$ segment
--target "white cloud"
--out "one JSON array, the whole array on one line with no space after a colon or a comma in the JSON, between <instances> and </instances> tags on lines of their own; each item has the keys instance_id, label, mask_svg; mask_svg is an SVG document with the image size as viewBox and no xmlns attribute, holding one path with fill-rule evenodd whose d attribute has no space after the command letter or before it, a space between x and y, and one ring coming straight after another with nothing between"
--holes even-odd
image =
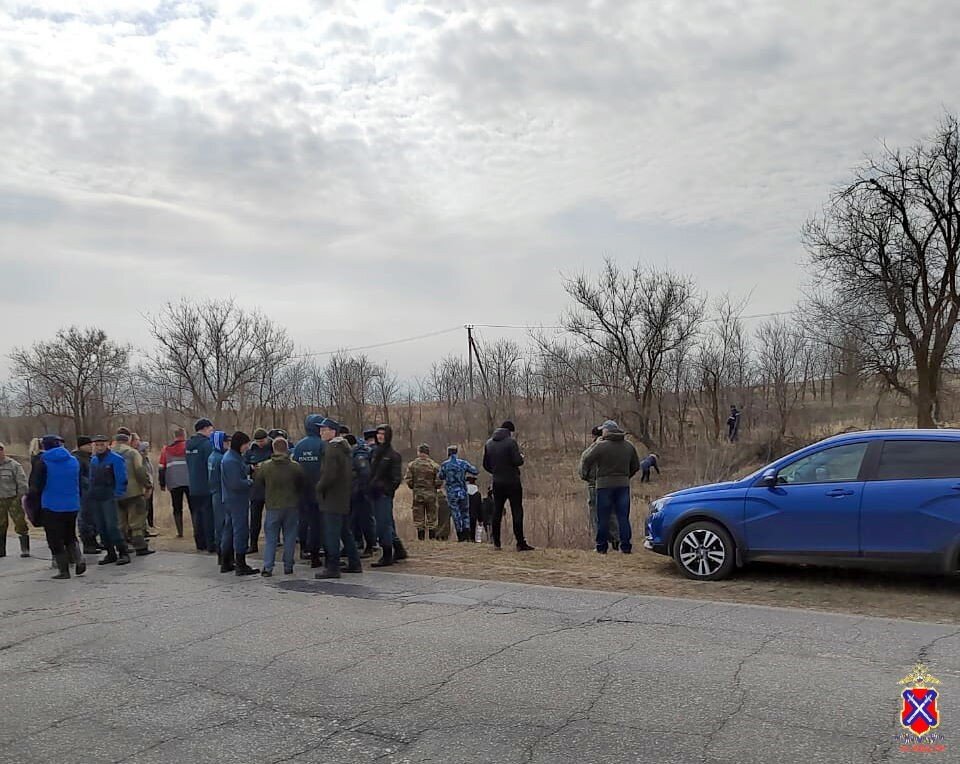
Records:
<instances>
[{"instance_id":1,"label":"white cloud","mask_svg":"<svg viewBox=\"0 0 960 764\"><path fill-rule=\"evenodd\" d=\"M15 283L0 291L0 310L32 309L48 318L0 341L0 354L65 322L97 322L116 335L145 342L140 312L183 294L232 294L287 322L297 339L316 348L389 339L466 321L552 321L564 303L557 272L591 264L607 253L628 263L641 256L691 273L712 290L754 291L755 310L777 309L795 299L802 255L796 235L802 222L877 139L906 143L930 131L944 108L957 110L953 84L960 79L960 53L953 39L960 11L950 0L874 3L677 2L650 4L570 0L550 3L426 2L290 2L274 7L248 2L54 2L7 3L0 15L0 272ZM440 346L428 343L383 352L407 373L414 373Z\"/></svg>"}]
</instances>

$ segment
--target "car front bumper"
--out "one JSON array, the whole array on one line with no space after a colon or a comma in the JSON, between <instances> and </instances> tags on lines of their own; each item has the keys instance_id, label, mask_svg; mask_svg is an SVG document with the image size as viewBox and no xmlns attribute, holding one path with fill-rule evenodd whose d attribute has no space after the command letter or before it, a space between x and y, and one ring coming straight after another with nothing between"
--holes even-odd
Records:
<instances>
[{"instance_id":1,"label":"car front bumper","mask_svg":"<svg viewBox=\"0 0 960 764\"><path fill-rule=\"evenodd\" d=\"M662 555L668 554L666 544L658 543L654 543L652 537L647 536L644 540L643 545L645 549Z\"/></svg>"}]
</instances>

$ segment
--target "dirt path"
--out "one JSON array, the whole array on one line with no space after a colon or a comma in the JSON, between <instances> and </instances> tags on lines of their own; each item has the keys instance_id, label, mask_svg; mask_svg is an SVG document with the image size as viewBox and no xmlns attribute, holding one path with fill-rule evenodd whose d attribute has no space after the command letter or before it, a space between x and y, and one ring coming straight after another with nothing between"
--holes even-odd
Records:
<instances>
[{"instance_id":1,"label":"dirt path","mask_svg":"<svg viewBox=\"0 0 960 764\"><path fill-rule=\"evenodd\" d=\"M629 556L611 553L604 557L590 551L550 549L521 554L507 548L498 553L488 544L444 542L410 542L410 559L397 566L397 571L473 579L507 581L546 585L781 606L944 623L960 623L960 580L910 574L869 572L758 564L745 569L728 581L712 583L693 582L681 576L668 558L640 550ZM163 535L154 541L156 548L174 551L191 551L192 542Z\"/></svg>"}]
</instances>

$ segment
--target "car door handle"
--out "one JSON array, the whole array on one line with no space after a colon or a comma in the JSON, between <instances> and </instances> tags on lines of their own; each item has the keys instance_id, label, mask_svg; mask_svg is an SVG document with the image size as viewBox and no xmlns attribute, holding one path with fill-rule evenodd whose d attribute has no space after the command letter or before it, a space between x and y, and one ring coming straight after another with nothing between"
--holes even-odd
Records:
<instances>
[{"instance_id":1,"label":"car door handle","mask_svg":"<svg viewBox=\"0 0 960 764\"><path fill-rule=\"evenodd\" d=\"M834 489L826 493L826 496L831 497L840 497L853 495L855 493L851 490L845 489Z\"/></svg>"},{"instance_id":2,"label":"car door handle","mask_svg":"<svg viewBox=\"0 0 960 764\"><path fill-rule=\"evenodd\" d=\"M956 484L958 485L954 485L951 487L953 490L960 491L960 484Z\"/></svg>"}]
</instances>

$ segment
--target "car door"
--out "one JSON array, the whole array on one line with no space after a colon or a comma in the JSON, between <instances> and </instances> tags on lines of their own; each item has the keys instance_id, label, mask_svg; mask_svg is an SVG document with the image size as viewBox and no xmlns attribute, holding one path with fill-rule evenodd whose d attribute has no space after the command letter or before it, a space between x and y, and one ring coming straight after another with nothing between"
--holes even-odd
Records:
<instances>
[{"instance_id":1,"label":"car door","mask_svg":"<svg viewBox=\"0 0 960 764\"><path fill-rule=\"evenodd\" d=\"M862 525L861 546L865 557L906 560L939 557L960 538L960 441L947 440L889 439L883 442L876 468L865 484L862 505Z\"/></svg>"},{"instance_id":2,"label":"car door","mask_svg":"<svg viewBox=\"0 0 960 764\"><path fill-rule=\"evenodd\" d=\"M779 468L776 484L771 486L756 485L748 490L745 507L745 533L748 556L806 555L859 556L860 504L864 487L860 473L869 443L864 441L826 447Z\"/></svg>"}]
</instances>

